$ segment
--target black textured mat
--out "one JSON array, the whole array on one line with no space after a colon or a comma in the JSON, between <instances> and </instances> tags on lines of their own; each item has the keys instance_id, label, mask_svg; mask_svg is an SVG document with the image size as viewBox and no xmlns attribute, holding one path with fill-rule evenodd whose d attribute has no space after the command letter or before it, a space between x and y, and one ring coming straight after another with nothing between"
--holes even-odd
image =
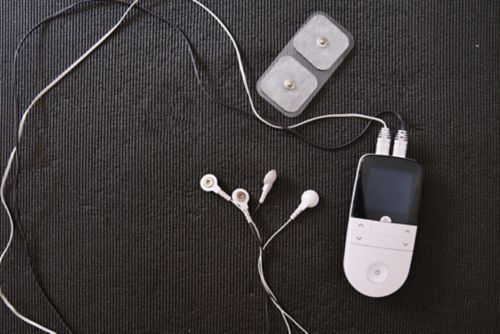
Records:
<instances>
[{"instance_id":1,"label":"black textured mat","mask_svg":"<svg viewBox=\"0 0 500 334\"><path fill-rule=\"evenodd\" d=\"M356 45L352 53L307 109L301 119L332 112L358 112L372 115L383 110L399 111L409 123L410 155L424 165L425 177L419 229L411 273L402 289L390 297L371 300L354 291L343 276L342 261L348 211L356 163L361 155L374 149L376 127L357 144L332 154L315 149L288 135L265 127L249 115L219 107L203 95L196 82L182 39L171 28L136 10L123 27L89 59L41 101L27 123L26 136L21 145L18 199L21 222L33 253L33 263L42 285L74 333L264 333L264 294L256 274L256 245L240 213L219 197L200 191L199 178L207 172L215 173L226 190L244 186L255 198L260 192L262 176L272 167L279 171L279 179L256 220L267 236L280 226L297 205L302 191L311 187L321 194L320 206L303 214L274 244L267 264L269 280L286 309L312 333L495 333L499 329L500 205L499 176L500 76L499 66L500 4L495 1L205 1L229 25L242 49L251 87L312 11L325 11L353 33ZM42 28L22 48L18 70L22 107L26 107L34 95L113 25L126 8L110 3L88 6ZM180 25L188 33L203 65L203 80L221 100L248 110L233 51L225 34L206 13L188 1L144 1L140 4ZM33 24L72 1L6 1L0 1L1 55L1 163L2 171L15 138L11 74L12 56L18 40ZM0 270L0 286L20 312L61 333L67 333L35 286L18 233L12 249ZM363 121L330 121L303 130L306 134L331 145L351 139L364 125ZM0 310L0 333L37 333L12 315L2 303ZM288 122L254 93L258 109L278 122ZM7 221L3 210L0 216L0 241L3 248L7 240ZM280 317L272 310L272 333L285 333ZM396 120L387 118L394 128Z\"/></svg>"}]
</instances>

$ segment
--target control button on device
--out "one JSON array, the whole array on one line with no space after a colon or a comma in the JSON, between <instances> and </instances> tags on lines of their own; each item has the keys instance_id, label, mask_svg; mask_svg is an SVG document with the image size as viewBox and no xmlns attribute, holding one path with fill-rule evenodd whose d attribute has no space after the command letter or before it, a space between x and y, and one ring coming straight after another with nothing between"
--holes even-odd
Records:
<instances>
[{"instance_id":1,"label":"control button on device","mask_svg":"<svg viewBox=\"0 0 500 334\"><path fill-rule=\"evenodd\" d=\"M352 231L351 236L352 234L351 241L352 243L361 244L365 245L368 244L369 234L364 232L354 231Z\"/></svg>"},{"instance_id":2,"label":"control button on device","mask_svg":"<svg viewBox=\"0 0 500 334\"><path fill-rule=\"evenodd\" d=\"M352 220L349 225L349 229L354 233L362 232L365 233L369 233L371 228L371 222L362 220Z\"/></svg>"},{"instance_id":3,"label":"control button on device","mask_svg":"<svg viewBox=\"0 0 500 334\"><path fill-rule=\"evenodd\" d=\"M381 217L380 221L384 223L391 223L392 221L392 219L388 216L385 216Z\"/></svg>"},{"instance_id":4,"label":"control button on device","mask_svg":"<svg viewBox=\"0 0 500 334\"><path fill-rule=\"evenodd\" d=\"M373 283L380 283L386 280L386 279L388 275L388 270L387 266L380 262L376 262L369 267L367 274L368 279Z\"/></svg>"},{"instance_id":5,"label":"control button on device","mask_svg":"<svg viewBox=\"0 0 500 334\"><path fill-rule=\"evenodd\" d=\"M403 238L405 237L401 238L401 244L400 248L404 250L413 250L413 246L414 242L412 241L414 241L412 237Z\"/></svg>"},{"instance_id":6,"label":"control button on device","mask_svg":"<svg viewBox=\"0 0 500 334\"><path fill-rule=\"evenodd\" d=\"M400 230L399 233L402 237L413 237L416 233L416 231L415 227L406 225L402 225Z\"/></svg>"},{"instance_id":7,"label":"control button on device","mask_svg":"<svg viewBox=\"0 0 500 334\"><path fill-rule=\"evenodd\" d=\"M408 250L412 251L414 247L415 237L416 233L416 229L414 227L410 226L405 226L401 228L400 233L400 246L399 248L403 250Z\"/></svg>"},{"instance_id":8,"label":"control button on device","mask_svg":"<svg viewBox=\"0 0 500 334\"><path fill-rule=\"evenodd\" d=\"M383 248L390 249L402 249L401 244L401 240L396 236L379 234L375 234L372 232L370 237L370 241L369 245L373 247Z\"/></svg>"}]
</instances>

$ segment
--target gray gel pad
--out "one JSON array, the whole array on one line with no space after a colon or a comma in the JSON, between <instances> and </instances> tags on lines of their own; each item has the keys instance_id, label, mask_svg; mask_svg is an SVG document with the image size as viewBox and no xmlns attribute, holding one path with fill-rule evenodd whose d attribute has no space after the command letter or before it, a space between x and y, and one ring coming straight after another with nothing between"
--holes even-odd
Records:
<instances>
[{"instance_id":1,"label":"gray gel pad","mask_svg":"<svg viewBox=\"0 0 500 334\"><path fill-rule=\"evenodd\" d=\"M353 47L353 39L351 34L325 13L315 12L306 22L284 48L257 82L257 90L260 95L286 116L291 117L299 116L340 64L345 57Z\"/></svg>"}]
</instances>

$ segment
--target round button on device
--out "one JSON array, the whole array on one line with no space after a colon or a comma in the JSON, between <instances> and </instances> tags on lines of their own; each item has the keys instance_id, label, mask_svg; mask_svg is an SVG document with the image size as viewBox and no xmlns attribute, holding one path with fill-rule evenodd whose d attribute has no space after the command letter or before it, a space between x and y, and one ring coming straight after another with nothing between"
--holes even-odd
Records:
<instances>
[{"instance_id":1,"label":"round button on device","mask_svg":"<svg viewBox=\"0 0 500 334\"><path fill-rule=\"evenodd\" d=\"M385 216L381 217L380 221L384 223L391 223L392 221L392 219L388 216Z\"/></svg>"},{"instance_id":2,"label":"round button on device","mask_svg":"<svg viewBox=\"0 0 500 334\"><path fill-rule=\"evenodd\" d=\"M368 279L372 282L375 283L380 283L384 281L387 277L388 273L388 269L387 266L380 262L376 262L369 267L367 274Z\"/></svg>"}]
</instances>

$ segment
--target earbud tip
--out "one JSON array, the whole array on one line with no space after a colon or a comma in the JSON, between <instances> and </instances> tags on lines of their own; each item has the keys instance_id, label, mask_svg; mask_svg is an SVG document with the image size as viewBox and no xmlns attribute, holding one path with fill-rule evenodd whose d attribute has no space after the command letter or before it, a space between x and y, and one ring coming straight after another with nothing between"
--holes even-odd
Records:
<instances>
[{"instance_id":1,"label":"earbud tip","mask_svg":"<svg viewBox=\"0 0 500 334\"><path fill-rule=\"evenodd\" d=\"M305 205L306 203L308 208L312 208L316 206L319 202L319 196L317 192L313 190L306 190L302 195L301 200Z\"/></svg>"},{"instance_id":2,"label":"earbud tip","mask_svg":"<svg viewBox=\"0 0 500 334\"><path fill-rule=\"evenodd\" d=\"M273 183L275 182L277 178L277 174L276 170L272 169L274 170L269 171L265 176L263 182L265 184Z\"/></svg>"}]
</instances>

